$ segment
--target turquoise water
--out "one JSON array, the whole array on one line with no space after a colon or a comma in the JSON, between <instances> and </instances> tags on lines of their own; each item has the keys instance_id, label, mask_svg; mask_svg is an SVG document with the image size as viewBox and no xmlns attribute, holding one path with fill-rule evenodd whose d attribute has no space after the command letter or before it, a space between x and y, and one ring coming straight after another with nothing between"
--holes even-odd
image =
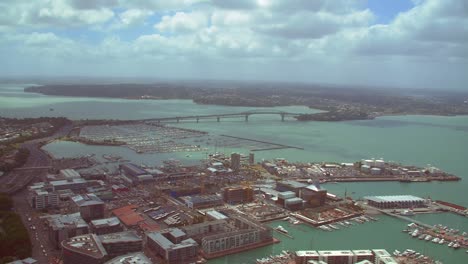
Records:
<instances>
[{"instance_id":1,"label":"turquoise water","mask_svg":"<svg viewBox=\"0 0 468 264\"><path fill-rule=\"evenodd\" d=\"M433 165L465 179L459 182L403 183L392 182L380 183L342 183L324 185L331 192L342 196L346 190L349 195L358 198L368 195L410 194L448 201L467 206L468 174L468 116L449 117L427 116L395 116L383 117L373 120L342 122L298 122L291 119L281 122L278 115L251 116L248 123L242 120L230 119L217 121L185 122L173 125L206 131L214 135L224 134L301 147L305 150L289 149L255 152L256 160L282 157L292 161L329 161L350 162L366 158L382 158L386 160L421 166ZM255 109L250 107L234 107L197 105L189 100L144 101L115 99L99 99L46 96L35 94L26 94L22 92L24 85L0 85L0 116L15 117L63 116L75 119L87 118L92 119L136 119L194 114L232 113ZM278 244L247 252L210 261L214 263L251 263L257 258L280 253L284 249L294 250L301 249L340 249L385 248L389 250L411 248L427 254L448 263L468 263L468 255L462 250L455 251L448 248L411 239L408 235L401 232L407 223L391 218L382 216L380 221L352 227L334 232L323 232L306 226L288 228L295 238L291 240L279 234L274 234L283 241ZM43 148L56 156L75 156L94 153L98 156L107 153L117 154L138 163L155 165L168 158L175 158L193 164L207 155L203 152L190 153L191 157L186 157L184 153L158 154L138 154L124 147L110 147L90 146L69 142L54 142ZM417 219L433 224L439 223L468 231L468 218L450 214L436 214L432 215L417 215ZM316 112L301 106L275 108L290 112ZM248 149L234 149L217 147L216 151L230 152L237 151L248 153ZM211 145L209 151L214 151L215 147Z\"/></svg>"},{"instance_id":2,"label":"turquoise water","mask_svg":"<svg viewBox=\"0 0 468 264\"><path fill-rule=\"evenodd\" d=\"M284 250L305 250L312 249L316 250L379 249L386 249L391 253L396 249L402 251L408 248L413 249L423 254L435 257L447 263L466 263L467 255L463 250L456 251L447 247L446 245L440 245L415 239L402 231L408 223L404 221L395 219L387 216L379 216L379 220L375 222L368 222L364 224L359 224L346 228L331 232L322 231L303 224L299 225L291 225L284 221L276 221L268 224L272 227L281 225L288 230L293 239L287 237L277 232L274 232L274 237L282 241L280 243L246 252L241 254L232 255L210 261L208 262L214 264L229 263L254 263L255 259L271 255L279 254Z\"/></svg>"}]
</instances>

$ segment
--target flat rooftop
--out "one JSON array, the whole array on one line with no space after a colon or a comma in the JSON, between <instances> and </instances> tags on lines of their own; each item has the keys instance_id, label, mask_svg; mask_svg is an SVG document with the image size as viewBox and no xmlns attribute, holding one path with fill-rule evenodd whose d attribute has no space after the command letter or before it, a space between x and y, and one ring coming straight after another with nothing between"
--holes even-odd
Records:
<instances>
[{"instance_id":1,"label":"flat rooftop","mask_svg":"<svg viewBox=\"0 0 468 264\"><path fill-rule=\"evenodd\" d=\"M103 204L105 203L98 197L95 194L91 193L90 194L86 194L78 195L74 196L71 198L76 205L80 207L85 206L89 206Z\"/></svg>"},{"instance_id":2,"label":"flat rooftop","mask_svg":"<svg viewBox=\"0 0 468 264\"><path fill-rule=\"evenodd\" d=\"M101 227L116 226L120 224L120 222L118 218L116 217L111 217L109 218L93 220L92 219L91 224L95 227L99 228Z\"/></svg>"},{"instance_id":3,"label":"flat rooftop","mask_svg":"<svg viewBox=\"0 0 468 264\"><path fill-rule=\"evenodd\" d=\"M211 211L206 212L206 214L217 220L221 220L229 218L227 216L215 210L211 210Z\"/></svg>"},{"instance_id":4,"label":"flat rooftop","mask_svg":"<svg viewBox=\"0 0 468 264\"><path fill-rule=\"evenodd\" d=\"M134 252L136 253L132 253L116 257L104 263L105 264L152 264L153 262L142 252Z\"/></svg>"},{"instance_id":5,"label":"flat rooftop","mask_svg":"<svg viewBox=\"0 0 468 264\"><path fill-rule=\"evenodd\" d=\"M129 231L125 231L121 232L108 234L102 235L99 236L100 241L104 244L112 243L127 242L135 242L142 241L142 238L137 235L136 231L130 230Z\"/></svg>"},{"instance_id":6,"label":"flat rooftop","mask_svg":"<svg viewBox=\"0 0 468 264\"><path fill-rule=\"evenodd\" d=\"M288 186L296 189L300 188L304 188L308 185L299 182L290 180L286 180L286 181L279 182L276 184L286 185Z\"/></svg>"},{"instance_id":7,"label":"flat rooftop","mask_svg":"<svg viewBox=\"0 0 468 264\"><path fill-rule=\"evenodd\" d=\"M318 252L316 251L310 250L306 250L308 251L302 250L304 251L296 251L296 256L302 257L306 257L319 256Z\"/></svg>"},{"instance_id":8,"label":"flat rooftop","mask_svg":"<svg viewBox=\"0 0 468 264\"><path fill-rule=\"evenodd\" d=\"M48 216L50 227L51 225L54 230L65 228L70 226L78 228L82 227L86 227L88 226L86 222L84 221L79 212L77 213L65 215L54 215Z\"/></svg>"},{"instance_id":9,"label":"flat rooftop","mask_svg":"<svg viewBox=\"0 0 468 264\"><path fill-rule=\"evenodd\" d=\"M62 242L62 248L66 249L84 254L90 256L94 258L101 259L105 257L107 253L105 249L100 242L98 237L94 234L85 234L87 235L82 235L71 238Z\"/></svg>"},{"instance_id":10,"label":"flat rooftop","mask_svg":"<svg viewBox=\"0 0 468 264\"><path fill-rule=\"evenodd\" d=\"M364 197L364 199L376 202L422 202L426 201L422 198L411 195L392 195L390 196L368 196Z\"/></svg>"}]
</instances>

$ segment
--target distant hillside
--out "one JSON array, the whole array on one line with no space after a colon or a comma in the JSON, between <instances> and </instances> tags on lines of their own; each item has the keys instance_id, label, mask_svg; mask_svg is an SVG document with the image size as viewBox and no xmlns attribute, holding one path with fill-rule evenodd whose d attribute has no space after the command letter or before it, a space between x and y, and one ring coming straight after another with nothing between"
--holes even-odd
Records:
<instances>
[{"instance_id":1,"label":"distant hillside","mask_svg":"<svg viewBox=\"0 0 468 264\"><path fill-rule=\"evenodd\" d=\"M313 108L328 111L328 113L305 115L298 118L300 120L338 121L344 120L367 119L383 115L419 114L426 115L468 115L468 93L457 91L449 91L445 92L428 90L378 89L351 87L343 88L317 85L282 83L252 82L198 82L163 82L152 84L95 84L49 85L29 87L25 88L25 92L34 92L47 95L139 99L192 99L195 103L236 106L267 107L276 106L303 105Z\"/></svg>"}]
</instances>

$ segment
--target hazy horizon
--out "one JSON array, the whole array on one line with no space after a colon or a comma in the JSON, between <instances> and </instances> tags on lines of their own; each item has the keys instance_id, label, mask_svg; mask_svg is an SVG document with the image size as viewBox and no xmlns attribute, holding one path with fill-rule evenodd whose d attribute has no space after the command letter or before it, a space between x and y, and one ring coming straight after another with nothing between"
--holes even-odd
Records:
<instances>
[{"instance_id":1,"label":"hazy horizon","mask_svg":"<svg viewBox=\"0 0 468 264\"><path fill-rule=\"evenodd\" d=\"M213 81L262 81L344 86L361 86L379 88L402 88L448 90L466 90L468 62L468 4L462 0L415 0L373 1L325 0L315 1L303 0L281 1L270 0L244 1L226 0L134 1L116 0L82 1L75 0L31 1L22 0L13 2L1 1L0 38L1 78L42 78L46 79L75 78L97 78L142 79L180 81L202 80Z\"/></svg>"}]
</instances>

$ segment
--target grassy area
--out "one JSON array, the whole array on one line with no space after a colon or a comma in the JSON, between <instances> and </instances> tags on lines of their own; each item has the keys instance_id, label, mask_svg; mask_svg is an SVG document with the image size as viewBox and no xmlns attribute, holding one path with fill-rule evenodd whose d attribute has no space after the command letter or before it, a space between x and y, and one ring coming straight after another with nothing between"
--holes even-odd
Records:
<instances>
[{"instance_id":1,"label":"grassy area","mask_svg":"<svg viewBox=\"0 0 468 264\"><path fill-rule=\"evenodd\" d=\"M31 256L32 252L32 246L28 232L19 215L12 211L10 211L13 204L11 198L4 194L0 194L0 259L0 264L6 263L16 259L23 259Z\"/></svg>"}]
</instances>

